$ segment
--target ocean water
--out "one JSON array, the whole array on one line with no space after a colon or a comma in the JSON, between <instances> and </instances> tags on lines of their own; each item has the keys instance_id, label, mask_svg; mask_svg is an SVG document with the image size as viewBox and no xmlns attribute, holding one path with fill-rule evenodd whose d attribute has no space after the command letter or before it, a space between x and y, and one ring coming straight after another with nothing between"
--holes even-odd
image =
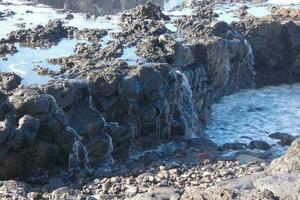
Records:
<instances>
[{"instance_id":1,"label":"ocean water","mask_svg":"<svg viewBox=\"0 0 300 200\"><path fill-rule=\"evenodd\" d=\"M248 144L252 140L262 140L274 145L278 141L269 137L270 134L277 132L287 133L296 136L300 135L300 84L294 84L292 85L288 85L272 86L254 90L247 90L222 98L222 100L212 106L212 116L211 121L207 127L206 132L211 139L220 145L233 142L240 142Z\"/></svg>"}]
</instances>

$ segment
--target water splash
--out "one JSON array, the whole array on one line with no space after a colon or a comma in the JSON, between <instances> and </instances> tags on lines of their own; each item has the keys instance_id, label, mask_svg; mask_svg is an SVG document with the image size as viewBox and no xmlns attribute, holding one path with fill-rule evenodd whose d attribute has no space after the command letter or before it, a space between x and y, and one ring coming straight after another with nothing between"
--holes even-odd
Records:
<instances>
[{"instance_id":1,"label":"water splash","mask_svg":"<svg viewBox=\"0 0 300 200\"><path fill-rule=\"evenodd\" d=\"M80 164L83 160L83 164L85 169L89 169L89 165L90 161L89 162L88 152L86 148L81 142L80 137L76 131L76 130L69 126L65 129L69 132L74 135L74 142L73 146L72 151L69 156L69 169L74 169L72 168L79 169L80 169ZM83 155L83 159L80 158L80 153L84 154Z\"/></svg>"},{"instance_id":2,"label":"water splash","mask_svg":"<svg viewBox=\"0 0 300 200\"><path fill-rule=\"evenodd\" d=\"M180 94L182 101L178 106L178 108L180 111L184 121L186 129L185 132L185 137L188 138L196 138L199 134L201 131L200 121L198 115L197 109L194 102L193 97L193 93L190 85L186 75L182 72L178 70L176 72L178 76L181 80L181 82L179 86Z\"/></svg>"}]
</instances>

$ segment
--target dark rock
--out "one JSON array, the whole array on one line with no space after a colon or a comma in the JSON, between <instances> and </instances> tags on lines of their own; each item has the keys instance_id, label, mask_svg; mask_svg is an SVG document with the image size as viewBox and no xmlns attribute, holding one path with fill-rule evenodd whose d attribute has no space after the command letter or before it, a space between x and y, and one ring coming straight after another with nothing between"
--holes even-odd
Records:
<instances>
[{"instance_id":1,"label":"dark rock","mask_svg":"<svg viewBox=\"0 0 300 200\"><path fill-rule=\"evenodd\" d=\"M218 145L209 139L202 137L198 137L200 138L194 138L187 140L187 143L189 147L194 147L203 152L212 151L219 151L220 149Z\"/></svg>"},{"instance_id":2,"label":"dark rock","mask_svg":"<svg viewBox=\"0 0 300 200\"><path fill-rule=\"evenodd\" d=\"M267 142L256 140L252 141L251 141L249 145L250 148L253 149L267 150L271 149L271 147Z\"/></svg>"},{"instance_id":3,"label":"dark rock","mask_svg":"<svg viewBox=\"0 0 300 200\"><path fill-rule=\"evenodd\" d=\"M70 13L68 13L65 17L65 19L70 20L74 18L74 15Z\"/></svg>"},{"instance_id":4,"label":"dark rock","mask_svg":"<svg viewBox=\"0 0 300 200\"><path fill-rule=\"evenodd\" d=\"M20 77L14 73L5 73L1 72L0 75L0 90L3 91L7 91L5 92L11 91L17 88L21 83L21 77Z\"/></svg>"},{"instance_id":5,"label":"dark rock","mask_svg":"<svg viewBox=\"0 0 300 200\"><path fill-rule=\"evenodd\" d=\"M12 44L1 44L0 42L0 55L2 56L8 54L13 54L18 52L17 48Z\"/></svg>"},{"instance_id":6,"label":"dark rock","mask_svg":"<svg viewBox=\"0 0 300 200\"><path fill-rule=\"evenodd\" d=\"M269 135L269 137L274 139L281 140L277 143L283 146L290 145L291 145L291 143L298 137L293 136L289 134L285 133L275 132L277 133L273 133Z\"/></svg>"},{"instance_id":7,"label":"dark rock","mask_svg":"<svg viewBox=\"0 0 300 200\"><path fill-rule=\"evenodd\" d=\"M225 143L222 147L223 150L243 150L247 148L247 144L237 142L235 143Z\"/></svg>"}]
</instances>

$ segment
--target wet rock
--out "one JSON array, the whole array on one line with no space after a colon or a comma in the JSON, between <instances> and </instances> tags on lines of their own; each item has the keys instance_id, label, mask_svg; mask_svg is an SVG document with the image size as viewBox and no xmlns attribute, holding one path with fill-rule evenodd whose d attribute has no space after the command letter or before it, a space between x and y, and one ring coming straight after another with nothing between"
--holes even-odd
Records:
<instances>
[{"instance_id":1,"label":"wet rock","mask_svg":"<svg viewBox=\"0 0 300 200\"><path fill-rule=\"evenodd\" d=\"M279 21L267 19L258 19L254 20L249 20L244 22L238 23L239 29L244 32L252 47L255 60L256 82L258 87L266 85L277 85L283 83L287 83L298 82L299 74L299 44L300 28L292 21L285 23Z\"/></svg>"},{"instance_id":2,"label":"wet rock","mask_svg":"<svg viewBox=\"0 0 300 200\"><path fill-rule=\"evenodd\" d=\"M271 147L267 142L256 140L252 141L251 141L249 145L250 148L253 149L267 150L271 149Z\"/></svg>"},{"instance_id":3,"label":"wet rock","mask_svg":"<svg viewBox=\"0 0 300 200\"><path fill-rule=\"evenodd\" d=\"M13 11L8 9L4 9L6 10L3 10L3 12L0 12L0 21L6 19L6 18L14 16L14 15L17 13Z\"/></svg>"},{"instance_id":4,"label":"wet rock","mask_svg":"<svg viewBox=\"0 0 300 200\"><path fill-rule=\"evenodd\" d=\"M44 45L49 45L49 44L58 42L61 39L70 35L69 32L73 32L72 31L63 26L63 22L59 20L53 20L44 26L40 25L39 25L32 29L30 29L14 31L8 34L7 38L3 40L3 42L8 43L12 43L19 42L35 44Z\"/></svg>"},{"instance_id":5,"label":"wet rock","mask_svg":"<svg viewBox=\"0 0 300 200\"><path fill-rule=\"evenodd\" d=\"M187 142L188 146L191 147L195 147L200 151L206 152L207 151L219 151L220 149L217 144L216 144L212 141L210 139L198 137L198 138L189 139Z\"/></svg>"},{"instance_id":6,"label":"wet rock","mask_svg":"<svg viewBox=\"0 0 300 200\"><path fill-rule=\"evenodd\" d=\"M86 39L86 40L95 42L100 41L100 39L108 34L109 33L105 30L99 29L85 29L87 28L75 32L75 37L81 39Z\"/></svg>"},{"instance_id":7,"label":"wet rock","mask_svg":"<svg viewBox=\"0 0 300 200\"><path fill-rule=\"evenodd\" d=\"M235 143L226 143L221 147L225 150L243 150L247 148L247 144L237 142Z\"/></svg>"},{"instance_id":8,"label":"wet rock","mask_svg":"<svg viewBox=\"0 0 300 200\"><path fill-rule=\"evenodd\" d=\"M87 82L83 81L75 81L77 80L68 82L62 81L53 82L45 86L44 87L44 91L51 95L55 98L57 103L65 112L69 120L69 125L76 130L76 131L82 138L82 143L86 146L89 153L90 164L93 166L96 166L103 162L107 154L109 147L109 139L107 135L103 132L104 130L105 122L103 117L100 113L94 106L94 102L88 86ZM82 115L86 116L83 119Z\"/></svg>"},{"instance_id":9,"label":"wet rock","mask_svg":"<svg viewBox=\"0 0 300 200\"><path fill-rule=\"evenodd\" d=\"M121 17L122 20L131 21L139 19L145 20L143 19L158 20L170 20L170 18L164 14L162 12L159 6L154 4L150 2L147 2L146 5L140 6L137 7L122 14Z\"/></svg>"},{"instance_id":10,"label":"wet rock","mask_svg":"<svg viewBox=\"0 0 300 200\"><path fill-rule=\"evenodd\" d=\"M6 92L11 91L17 88L21 83L21 77L20 77L14 73L7 73L1 72L0 75L0 90Z\"/></svg>"},{"instance_id":11,"label":"wet rock","mask_svg":"<svg viewBox=\"0 0 300 200\"><path fill-rule=\"evenodd\" d=\"M14 92L8 99L5 113L5 117L1 123L2 124L1 133L2 131L1 143L6 145L1 150L0 178L3 179L12 178L17 176L21 177L25 177L33 173L39 168L50 168L54 166L66 166L68 163L68 157L73 145L75 136L67 131L67 125L65 121L63 113L59 113L59 110L53 98L37 89L33 88L17 88Z\"/></svg>"},{"instance_id":12,"label":"wet rock","mask_svg":"<svg viewBox=\"0 0 300 200\"><path fill-rule=\"evenodd\" d=\"M68 13L65 17L65 19L70 20L74 18L74 15L70 13Z\"/></svg>"},{"instance_id":13,"label":"wet rock","mask_svg":"<svg viewBox=\"0 0 300 200\"><path fill-rule=\"evenodd\" d=\"M7 54L13 54L18 52L17 48L12 44L1 44L0 42L0 54L1 56L5 56Z\"/></svg>"},{"instance_id":14,"label":"wet rock","mask_svg":"<svg viewBox=\"0 0 300 200\"><path fill-rule=\"evenodd\" d=\"M289 134L285 133L275 132L277 133L273 133L269 135L269 137L274 139L281 140L277 143L283 146L290 145L291 145L291 143L298 137L293 136Z\"/></svg>"}]
</instances>

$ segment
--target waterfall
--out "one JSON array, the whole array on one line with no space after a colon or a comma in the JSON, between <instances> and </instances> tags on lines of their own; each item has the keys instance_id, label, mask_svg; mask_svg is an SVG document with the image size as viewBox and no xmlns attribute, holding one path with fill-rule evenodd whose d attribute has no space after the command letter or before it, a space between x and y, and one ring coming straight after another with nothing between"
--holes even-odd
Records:
<instances>
[{"instance_id":1,"label":"waterfall","mask_svg":"<svg viewBox=\"0 0 300 200\"><path fill-rule=\"evenodd\" d=\"M89 164L90 162L88 156L88 152L86 148L82 143L79 135L76 130L71 127L72 126L67 126L65 130L74 136L74 141L71 153L69 155L69 169L75 168L78 169L80 168L80 161L81 163L80 155L81 151L83 154L83 164L85 169L89 169ZM53 96L48 94L51 98L53 101L55 108L55 113L57 114L64 115L64 113L63 109L58 106L56 100Z\"/></svg>"},{"instance_id":2,"label":"waterfall","mask_svg":"<svg viewBox=\"0 0 300 200\"><path fill-rule=\"evenodd\" d=\"M180 94L180 96L182 100L180 104L178 105L178 109L179 109L183 118L185 125L185 137L188 138L196 138L197 136L201 131L200 121L198 115L197 109L194 102L193 97L193 93L187 77L184 73L178 70L176 72L181 79L181 82L179 86Z\"/></svg>"},{"instance_id":3,"label":"waterfall","mask_svg":"<svg viewBox=\"0 0 300 200\"><path fill-rule=\"evenodd\" d=\"M105 157L106 157L106 164L113 164L115 163L113 158L112 155L113 149L113 145L111 136L104 131L104 133L107 137L108 138L108 142L109 146L108 151ZM89 108L95 112L101 117L103 122L104 122L104 125L105 129L109 127L110 126L106 121L105 119L100 112L96 109L94 105L92 96L89 88L88 87L89 101Z\"/></svg>"},{"instance_id":4,"label":"waterfall","mask_svg":"<svg viewBox=\"0 0 300 200\"><path fill-rule=\"evenodd\" d=\"M76 131L71 127L69 126L65 129L69 132L75 136L74 139L75 140L73 146L72 151L69 156L69 169L75 168L78 169L80 168L80 165L79 165L81 161L80 156L80 152L84 153L83 154L84 167L85 169L89 169L89 163L88 152L85 146L81 143L80 138L80 137Z\"/></svg>"},{"instance_id":5,"label":"waterfall","mask_svg":"<svg viewBox=\"0 0 300 200\"><path fill-rule=\"evenodd\" d=\"M253 83L252 87L254 88L255 87L255 83L256 73L254 66L255 66L255 61L253 53L253 50L248 40L246 39L244 39L244 44L247 46L248 50L247 54L245 58L245 60L248 64L249 68L250 73L251 71L252 79L252 85Z\"/></svg>"}]
</instances>

